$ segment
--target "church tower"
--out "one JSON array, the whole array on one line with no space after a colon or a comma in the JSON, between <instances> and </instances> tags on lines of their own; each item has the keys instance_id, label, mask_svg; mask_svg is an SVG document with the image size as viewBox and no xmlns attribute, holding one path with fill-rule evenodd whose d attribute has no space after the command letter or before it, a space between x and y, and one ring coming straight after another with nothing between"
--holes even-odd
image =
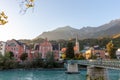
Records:
<instances>
[{"instance_id":1,"label":"church tower","mask_svg":"<svg viewBox=\"0 0 120 80\"><path fill-rule=\"evenodd\" d=\"M76 38L75 47L75 54L80 52L79 47L78 36L77 34Z\"/></svg>"}]
</instances>

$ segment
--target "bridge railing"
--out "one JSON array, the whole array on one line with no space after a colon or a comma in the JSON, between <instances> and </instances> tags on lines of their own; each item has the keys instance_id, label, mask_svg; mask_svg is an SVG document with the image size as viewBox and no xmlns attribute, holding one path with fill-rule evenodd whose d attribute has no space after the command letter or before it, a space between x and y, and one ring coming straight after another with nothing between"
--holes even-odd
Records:
<instances>
[{"instance_id":1,"label":"bridge railing","mask_svg":"<svg viewBox=\"0 0 120 80\"><path fill-rule=\"evenodd\" d=\"M72 64L76 63L82 65L92 65L100 67L107 67L120 68L120 60L68 60L67 63Z\"/></svg>"}]
</instances>

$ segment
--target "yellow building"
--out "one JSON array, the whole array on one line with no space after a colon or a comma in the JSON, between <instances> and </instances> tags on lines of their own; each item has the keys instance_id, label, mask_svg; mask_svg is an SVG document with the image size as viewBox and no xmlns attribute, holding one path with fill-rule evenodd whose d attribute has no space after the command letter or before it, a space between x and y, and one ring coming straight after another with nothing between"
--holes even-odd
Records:
<instances>
[{"instance_id":1,"label":"yellow building","mask_svg":"<svg viewBox=\"0 0 120 80\"><path fill-rule=\"evenodd\" d=\"M105 50L104 49L100 49L90 48L87 50L86 50L85 54L85 58L88 59L90 59L92 55L96 55L94 56L101 58L105 58Z\"/></svg>"},{"instance_id":2,"label":"yellow building","mask_svg":"<svg viewBox=\"0 0 120 80\"><path fill-rule=\"evenodd\" d=\"M85 58L88 59L90 59L92 54L92 49L87 49L89 50L86 50L85 54Z\"/></svg>"}]
</instances>

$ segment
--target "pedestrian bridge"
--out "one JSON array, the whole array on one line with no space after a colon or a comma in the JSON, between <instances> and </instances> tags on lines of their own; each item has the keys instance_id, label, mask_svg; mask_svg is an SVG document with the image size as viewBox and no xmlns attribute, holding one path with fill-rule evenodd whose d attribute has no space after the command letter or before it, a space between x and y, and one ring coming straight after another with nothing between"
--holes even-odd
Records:
<instances>
[{"instance_id":1,"label":"pedestrian bridge","mask_svg":"<svg viewBox=\"0 0 120 80\"><path fill-rule=\"evenodd\" d=\"M115 69L120 70L120 60L103 60L99 59L101 60L68 60L66 61L67 65L67 69L66 73L71 73L69 74L76 73L80 73L80 71L78 69L78 63L79 65L83 65L87 66L87 75L86 73L87 77L87 80L109 80L107 74L108 76L107 69Z\"/></svg>"},{"instance_id":2,"label":"pedestrian bridge","mask_svg":"<svg viewBox=\"0 0 120 80\"><path fill-rule=\"evenodd\" d=\"M120 71L120 60L67 60L67 63L70 64L76 64L74 63L81 65L91 66L96 67L104 68L113 69L119 69Z\"/></svg>"}]
</instances>

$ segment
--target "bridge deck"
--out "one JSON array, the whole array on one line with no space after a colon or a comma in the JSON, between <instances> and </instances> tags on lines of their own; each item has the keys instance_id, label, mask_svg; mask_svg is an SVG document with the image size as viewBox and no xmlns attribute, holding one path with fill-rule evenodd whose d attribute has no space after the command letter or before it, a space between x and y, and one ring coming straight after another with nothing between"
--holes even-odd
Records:
<instances>
[{"instance_id":1,"label":"bridge deck","mask_svg":"<svg viewBox=\"0 0 120 80\"><path fill-rule=\"evenodd\" d=\"M82 65L84 65L89 66L87 65L91 66L104 68L115 69L119 69L120 71L120 60L68 60L67 63L72 64L76 63Z\"/></svg>"}]
</instances>

